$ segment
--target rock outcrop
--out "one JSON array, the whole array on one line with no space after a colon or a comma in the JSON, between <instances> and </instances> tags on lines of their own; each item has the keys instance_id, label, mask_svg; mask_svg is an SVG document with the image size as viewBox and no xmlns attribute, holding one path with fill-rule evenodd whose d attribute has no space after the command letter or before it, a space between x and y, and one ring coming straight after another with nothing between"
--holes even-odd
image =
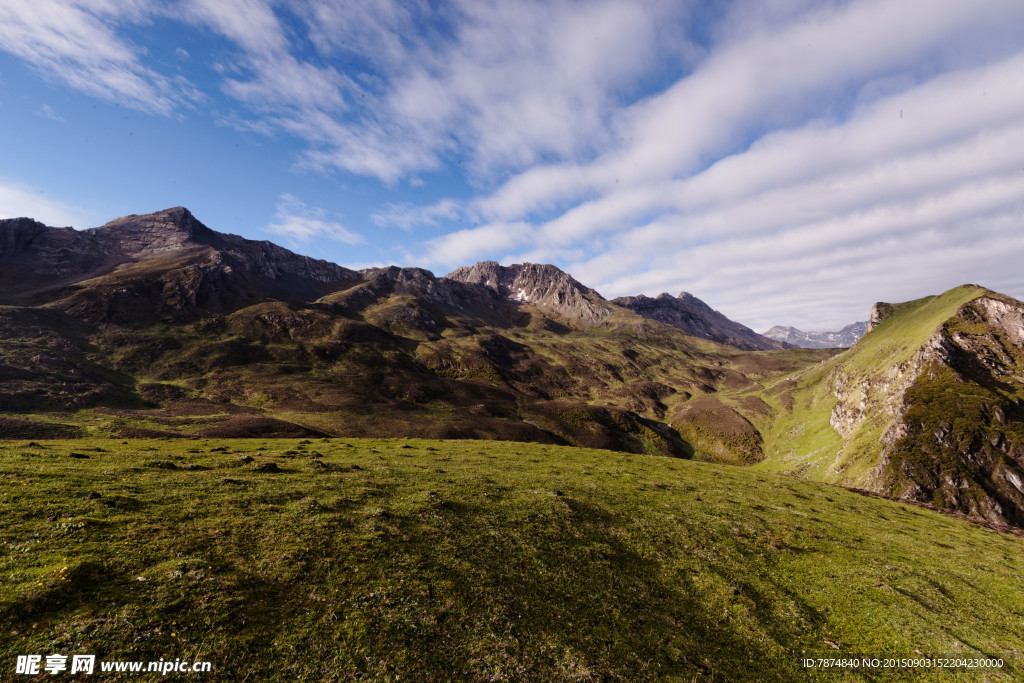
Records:
<instances>
[{"instance_id":1,"label":"rock outcrop","mask_svg":"<svg viewBox=\"0 0 1024 683\"><path fill-rule=\"evenodd\" d=\"M79 279L104 268L115 266L119 259L111 257L108 246L87 231L78 231L69 227L53 228L29 218L0 219L0 284L5 295L55 283L62 283Z\"/></svg>"},{"instance_id":2,"label":"rock outcrop","mask_svg":"<svg viewBox=\"0 0 1024 683\"><path fill-rule=\"evenodd\" d=\"M749 328L730 319L687 292L682 292L677 298L665 293L653 298L643 295L624 297L613 299L612 303L629 309L640 315L675 327L690 335L711 340L744 350L773 350L785 348L786 344L760 335Z\"/></svg>"},{"instance_id":3,"label":"rock outcrop","mask_svg":"<svg viewBox=\"0 0 1024 683\"><path fill-rule=\"evenodd\" d=\"M870 332L885 320L892 316L895 311L895 307L891 304L883 302L878 302L873 305L871 313L865 330L865 334Z\"/></svg>"}]
</instances>

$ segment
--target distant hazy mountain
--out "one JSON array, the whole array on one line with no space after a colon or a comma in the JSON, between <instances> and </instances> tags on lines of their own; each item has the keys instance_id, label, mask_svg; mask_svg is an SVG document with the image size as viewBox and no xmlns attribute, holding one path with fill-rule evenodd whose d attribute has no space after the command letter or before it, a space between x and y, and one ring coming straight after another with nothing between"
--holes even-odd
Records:
<instances>
[{"instance_id":1,"label":"distant hazy mountain","mask_svg":"<svg viewBox=\"0 0 1024 683\"><path fill-rule=\"evenodd\" d=\"M785 344L758 334L752 330L728 318L688 292L683 292L676 298L665 292L654 298L643 295L616 298L612 303L625 307L646 318L652 319L675 327L690 335L715 341L744 350L773 350L785 348Z\"/></svg>"},{"instance_id":2,"label":"distant hazy mountain","mask_svg":"<svg viewBox=\"0 0 1024 683\"><path fill-rule=\"evenodd\" d=\"M852 346L866 333L868 322L864 321L851 324L836 332L806 332L790 326L774 326L763 334L765 337L797 347L804 348L847 348Z\"/></svg>"}]
</instances>

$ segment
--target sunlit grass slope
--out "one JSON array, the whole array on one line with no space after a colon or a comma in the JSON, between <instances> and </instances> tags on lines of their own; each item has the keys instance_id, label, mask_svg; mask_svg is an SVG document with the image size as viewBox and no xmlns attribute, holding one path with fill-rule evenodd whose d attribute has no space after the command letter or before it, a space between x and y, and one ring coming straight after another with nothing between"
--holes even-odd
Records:
<instances>
[{"instance_id":1,"label":"sunlit grass slope","mask_svg":"<svg viewBox=\"0 0 1024 683\"><path fill-rule=\"evenodd\" d=\"M0 443L0 630L0 661L10 675L18 654L93 653L104 659L148 660L181 658L212 661L216 671L202 680L239 681L415 680L419 681L640 680L788 681L814 677L797 664L802 655L998 656L1006 662L1002 673L911 671L829 673L826 680L1008 680L1018 675L1024 644L1024 594L1019 590L1024 541L915 507L747 469L658 457L519 443L406 440L266 440L124 441L95 440Z\"/></svg>"}]
</instances>

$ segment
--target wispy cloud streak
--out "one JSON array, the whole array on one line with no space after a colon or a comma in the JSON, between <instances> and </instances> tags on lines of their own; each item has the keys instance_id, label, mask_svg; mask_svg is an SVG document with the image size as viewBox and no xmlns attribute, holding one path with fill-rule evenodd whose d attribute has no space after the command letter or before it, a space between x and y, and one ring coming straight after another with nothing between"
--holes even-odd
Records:
<instances>
[{"instance_id":1,"label":"wispy cloud streak","mask_svg":"<svg viewBox=\"0 0 1024 683\"><path fill-rule=\"evenodd\" d=\"M144 22L151 10L146 2L139 0L112 2L101 0L82 0L67 2L56 0L6 0L0 4L0 48L24 60L48 78L66 84L79 91L135 109L168 116L180 106L196 99L199 93L188 82L176 77L167 77L143 65L139 49L117 33L115 26L119 22Z\"/></svg>"},{"instance_id":2,"label":"wispy cloud streak","mask_svg":"<svg viewBox=\"0 0 1024 683\"><path fill-rule=\"evenodd\" d=\"M307 247L313 244L315 240L326 239L349 245L357 245L366 243L365 237L347 229L338 222L330 219L329 212L325 209L309 205L290 194L283 194L277 204L274 220L267 226L266 231L285 238L292 245Z\"/></svg>"}]
</instances>

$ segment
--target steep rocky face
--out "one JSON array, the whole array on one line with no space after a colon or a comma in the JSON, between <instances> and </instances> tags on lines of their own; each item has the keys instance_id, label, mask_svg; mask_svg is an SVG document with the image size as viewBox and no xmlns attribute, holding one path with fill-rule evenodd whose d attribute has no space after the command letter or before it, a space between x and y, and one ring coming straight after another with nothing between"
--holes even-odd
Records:
<instances>
[{"instance_id":1,"label":"steep rocky face","mask_svg":"<svg viewBox=\"0 0 1024 683\"><path fill-rule=\"evenodd\" d=\"M762 334L770 339L801 348L848 348L852 346L866 333L868 321L849 324L836 332L805 332L790 326L775 326Z\"/></svg>"},{"instance_id":2,"label":"steep rocky face","mask_svg":"<svg viewBox=\"0 0 1024 683\"><path fill-rule=\"evenodd\" d=\"M749 328L733 321L687 292L683 292L677 298L665 293L653 298L642 295L616 298L611 302L629 309L644 317L658 321L677 328L688 334L715 341L744 350L768 350L785 348L785 344L758 334Z\"/></svg>"},{"instance_id":3,"label":"steep rocky face","mask_svg":"<svg viewBox=\"0 0 1024 683\"><path fill-rule=\"evenodd\" d=\"M469 267L460 268L448 274L444 278L464 283L482 285L494 292L502 299L532 305L536 307L585 324L600 322L611 314L612 308L596 291L581 284L563 271L552 265L525 263L504 267L493 261L484 261Z\"/></svg>"}]
</instances>

